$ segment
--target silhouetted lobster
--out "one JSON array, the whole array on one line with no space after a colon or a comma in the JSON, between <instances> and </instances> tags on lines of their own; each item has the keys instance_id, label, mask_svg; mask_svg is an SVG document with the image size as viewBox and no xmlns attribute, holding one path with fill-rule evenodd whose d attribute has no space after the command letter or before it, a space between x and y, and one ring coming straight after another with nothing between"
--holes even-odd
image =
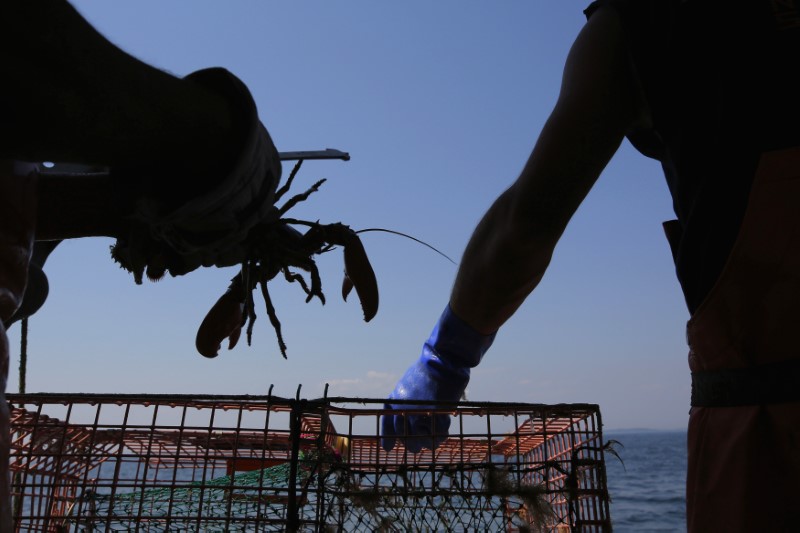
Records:
<instances>
[{"instance_id":1,"label":"silhouetted lobster","mask_svg":"<svg viewBox=\"0 0 800 533\"><path fill-rule=\"evenodd\" d=\"M371 320L377 312L379 298L376 278L360 239L355 231L342 223L326 224L282 217L296 204L305 200L324 183L324 179L315 183L307 190L290 198L283 206L275 209L273 218L259 224L250 231L245 246L248 252L242 263L240 272L233 278L229 287L207 314L197 333L196 348L204 357L215 357L224 339L229 338L229 350L235 346L245 326L249 345L256 316L252 294L258 286L261 290L269 319L276 333L281 354L286 358L286 347L277 315L268 291L267 283L281 272L288 282L297 282L305 293L307 303L316 296L324 305L325 301L320 276L312 256L329 251L336 245L344 248L345 276L341 293L345 300L354 287L363 308L365 322ZM304 159L299 159L286 182L275 194L276 203L287 193ZM310 282L306 280L292 268L307 271ZM295 229L292 225L310 228L304 234ZM346 153L342 159L349 158Z\"/></svg>"}]
</instances>

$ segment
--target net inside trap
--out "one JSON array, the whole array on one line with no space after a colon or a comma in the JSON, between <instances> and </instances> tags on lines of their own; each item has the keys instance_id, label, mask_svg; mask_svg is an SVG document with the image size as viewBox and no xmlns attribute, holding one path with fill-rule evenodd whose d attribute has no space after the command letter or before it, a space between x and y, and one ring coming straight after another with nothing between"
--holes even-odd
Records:
<instances>
[{"instance_id":1,"label":"net inside trap","mask_svg":"<svg viewBox=\"0 0 800 533\"><path fill-rule=\"evenodd\" d=\"M8 395L12 410L11 474L15 531L199 531L607 531L611 529L600 417L598 406L465 403L440 409L453 414L449 438L434 451L408 452L402 435L391 452L382 449L379 432L383 401L339 398L308 400L260 396L218 397L90 395Z\"/></svg>"}]
</instances>

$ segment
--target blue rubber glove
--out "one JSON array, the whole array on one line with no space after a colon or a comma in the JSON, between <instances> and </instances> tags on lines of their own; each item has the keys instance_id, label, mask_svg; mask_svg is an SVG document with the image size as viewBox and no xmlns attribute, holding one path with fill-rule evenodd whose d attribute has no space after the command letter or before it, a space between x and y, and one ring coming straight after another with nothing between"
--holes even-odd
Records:
<instances>
[{"instance_id":1,"label":"blue rubber glove","mask_svg":"<svg viewBox=\"0 0 800 533\"><path fill-rule=\"evenodd\" d=\"M391 404L392 399L415 400L448 401L458 402L462 397L470 377L470 369L478 365L495 338L495 334L487 335L480 334L453 313L448 305L423 348L419 358L400 379L385 405L385 409L424 409L424 405ZM387 451L393 449L398 436L410 435L403 440L407 449L416 454L423 448L434 449L446 439L451 421L449 415L441 414L433 416L420 414L406 416L398 414L382 416L381 445Z\"/></svg>"}]
</instances>

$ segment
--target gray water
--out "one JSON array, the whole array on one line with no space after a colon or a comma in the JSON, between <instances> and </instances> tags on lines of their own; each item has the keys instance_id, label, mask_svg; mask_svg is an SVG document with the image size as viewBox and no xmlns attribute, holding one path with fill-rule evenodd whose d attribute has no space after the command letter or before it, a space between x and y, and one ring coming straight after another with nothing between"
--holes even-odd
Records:
<instances>
[{"instance_id":1,"label":"gray water","mask_svg":"<svg viewBox=\"0 0 800 533\"><path fill-rule=\"evenodd\" d=\"M609 432L604 433L604 438L618 440L624 447L616 447L625 465L610 455L606 455L606 461L609 490L612 498L611 513L615 532L685 532L685 486L687 457L685 432Z\"/></svg>"}]
</instances>

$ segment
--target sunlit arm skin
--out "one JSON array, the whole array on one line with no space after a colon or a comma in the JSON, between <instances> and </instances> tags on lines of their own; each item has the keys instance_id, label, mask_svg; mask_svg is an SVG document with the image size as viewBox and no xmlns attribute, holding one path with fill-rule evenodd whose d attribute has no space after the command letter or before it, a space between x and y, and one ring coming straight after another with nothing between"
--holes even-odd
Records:
<instances>
[{"instance_id":1,"label":"sunlit arm skin","mask_svg":"<svg viewBox=\"0 0 800 533\"><path fill-rule=\"evenodd\" d=\"M498 330L512 315L539 283L551 259L554 249L568 222L630 130L649 122L648 113L628 60L619 19L614 9L605 8L596 12L587 23L572 46L565 66L559 98L521 174L515 183L495 201L476 228L466 248L449 302L454 313L479 332L487 335Z\"/></svg>"},{"instance_id":2,"label":"sunlit arm skin","mask_svg":"<svg viewBox=\"0 0 800 533\"><path fill-rule=\"evenodd\" d=\"M4 0L0 5L0 20L5 22L0 33L0 69L4 75L0 87L0 159L71 162L150 171L160 179L162 169L171 169L164 174L165 187L202 192L222 177L232 151L230 110L224 98L190 81L178 78L145 64L119 49L97 32L73 7L63 0Z\"/></svg>"}]
</instances>

